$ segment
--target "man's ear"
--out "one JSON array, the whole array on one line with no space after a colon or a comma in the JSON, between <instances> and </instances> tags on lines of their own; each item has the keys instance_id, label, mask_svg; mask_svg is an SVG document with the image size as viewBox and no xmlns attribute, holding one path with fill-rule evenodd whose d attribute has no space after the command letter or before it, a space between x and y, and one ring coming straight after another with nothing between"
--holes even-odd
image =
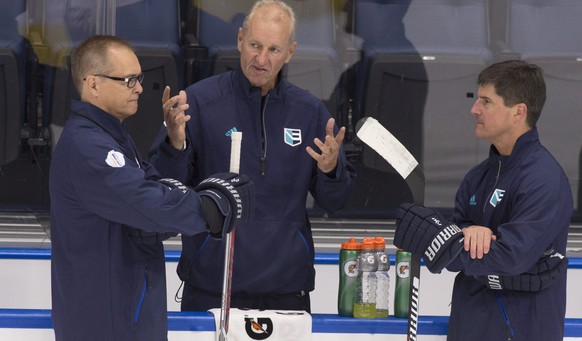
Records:
<instances>
[{"instance_id":1,"label":"man's ear","mask_svg":"<svg viewBox=\"0 0 582 341\"><path fill-rule=\"evenodd\" d=\"M243 52L241 51L242 47L242 43L244 36L244 32L242 27L239 27L238 33L237 36L237 48L239 52Z\"/></svg>"},{"instance_id":2,"label":"man's ear","mask_svg":"<svg viewBox=\"0 0 582 341\"><path fill-rule=\"evenodd\" d=\"M527 117L527 105L524 103L518 103L517 106L516 111L514 115L517 118L523 119L525 121Z\"/></svg>"},{"instance_id":3,"label":"man's ear","mask_svg":"<svg viewBox=\"0 0 582 341\"><path fill-rule=\"evenodd\" d=\"M98 84L96 80L97 77L93 76L94 75L90 75L85 79L85 83L84 87L86 91L88 91L91 96L97 97L98 93Z\"/></svg>"},{"instance_id":4,"label":"man's ear","mask_svg":"<svg viewBox=\"0 0 582 341\"><path fill-rule=\"evenodd\" d=\"M286 64L289 63L295 51L297 46L297 42L295 41L293 42L292 42L290 46L289 53L285 62Z\"/></svg>"}]
</instances>

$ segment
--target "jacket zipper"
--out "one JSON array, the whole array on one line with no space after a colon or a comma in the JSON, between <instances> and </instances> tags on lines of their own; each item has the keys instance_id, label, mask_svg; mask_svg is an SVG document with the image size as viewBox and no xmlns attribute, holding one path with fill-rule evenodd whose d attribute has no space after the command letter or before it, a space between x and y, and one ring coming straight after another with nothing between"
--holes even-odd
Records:
<instances>
[{"instance_id":1,"label":"jacket zipper","mask_svg":"<svg viewBox=\"0 0 582 341\"><path fill-rule=\"evenodd\" d=\"M510 341L513 336L514 336L514 332L511 326L510 320L504 305L501 293L496 294L498 301L499 307L505 324L507 341ZM500 176L501 166L501 159L498 162L498 167L497 172L492 190L487 198L489 198L493 195L498 182ZM485 213L486 207L490 199L487 199L484 204L483 209L483 213Z\"/></svg>"},{"instance_id":2,"label":"jacket zipper","mask_svg":"<svg viewBox=\"0 0 582 341\"><path fill-rule=\"evenodd\" d=\"M265 175L266 171L266 166L267 144L267 135L266 131L265 118L266 107L268 100L269 96L269 92L264 99L264 102L262 103L261 114L261 123L262 141L261 148L260 165L261 175Z\"/></svg>"}]
</instances>

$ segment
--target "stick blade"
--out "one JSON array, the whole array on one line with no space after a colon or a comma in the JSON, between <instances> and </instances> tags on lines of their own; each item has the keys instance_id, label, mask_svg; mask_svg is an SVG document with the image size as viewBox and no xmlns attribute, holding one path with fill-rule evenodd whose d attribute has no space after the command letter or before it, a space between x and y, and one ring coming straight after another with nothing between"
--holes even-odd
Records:
<instances>
[{"instance_id":1,"label":"stick blade","mask_svg":"<svg viewBox=\"0 0 582 341\"><path fill-rule=\"evenodd\" d=\"M418 166L418 162L402 143L397 139L375 119L371 117L364 117L356 124L356 134L359 139L379 154L383 158L400 174L403 179L406 179L414 169Z\"/></svg>"}]
</instances>

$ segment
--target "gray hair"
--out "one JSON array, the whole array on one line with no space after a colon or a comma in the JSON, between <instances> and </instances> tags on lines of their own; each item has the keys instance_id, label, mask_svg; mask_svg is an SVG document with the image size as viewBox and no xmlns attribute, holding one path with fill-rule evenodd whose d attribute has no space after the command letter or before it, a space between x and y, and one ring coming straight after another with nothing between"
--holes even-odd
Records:
<instances>
[{"instance_id":1,"label":"gray hair","mask_svg":"<svg viewBox=\"0 0 582 341\"><path fill-rule=\"evenodd\" d=\"M289 44L290 45L295 41L295 37L296 17L294 12L292 8L284 2L280 0L258 0L254 5L249 13L245 18L242 28L245 34L248 30L249 21L255 13L257 9L266 6L276 6L280 10L286 14L290 21L291 30L291 34ZM278 14L270 18L270 19L274 21L281 21L282 17Z\"/></svg>"}]
</instances>

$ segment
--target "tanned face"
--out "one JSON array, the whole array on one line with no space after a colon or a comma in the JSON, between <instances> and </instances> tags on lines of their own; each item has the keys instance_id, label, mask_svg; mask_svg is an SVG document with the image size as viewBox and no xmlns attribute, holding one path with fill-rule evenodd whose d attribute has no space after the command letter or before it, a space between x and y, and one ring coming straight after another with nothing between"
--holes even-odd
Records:
<instances>
[{"instance_id":1,"label":"tanned face","mask_svg":"<svg viewBox=\"0 0 582 341\"><path fill-rule=\"evenodd\" d=\"M284 65L290 61L295 49L296 43L290 43L292 32L290 19L286 15L286 14L275 6L265 6L258 9L250 19L248 25L248 30L245 31L241 28L238 35L238 47L241 57L241 65L243 72L251 84L257 87L261 87L263 96L276 85L278 73Z\"/></svg>"}]
</instances>

